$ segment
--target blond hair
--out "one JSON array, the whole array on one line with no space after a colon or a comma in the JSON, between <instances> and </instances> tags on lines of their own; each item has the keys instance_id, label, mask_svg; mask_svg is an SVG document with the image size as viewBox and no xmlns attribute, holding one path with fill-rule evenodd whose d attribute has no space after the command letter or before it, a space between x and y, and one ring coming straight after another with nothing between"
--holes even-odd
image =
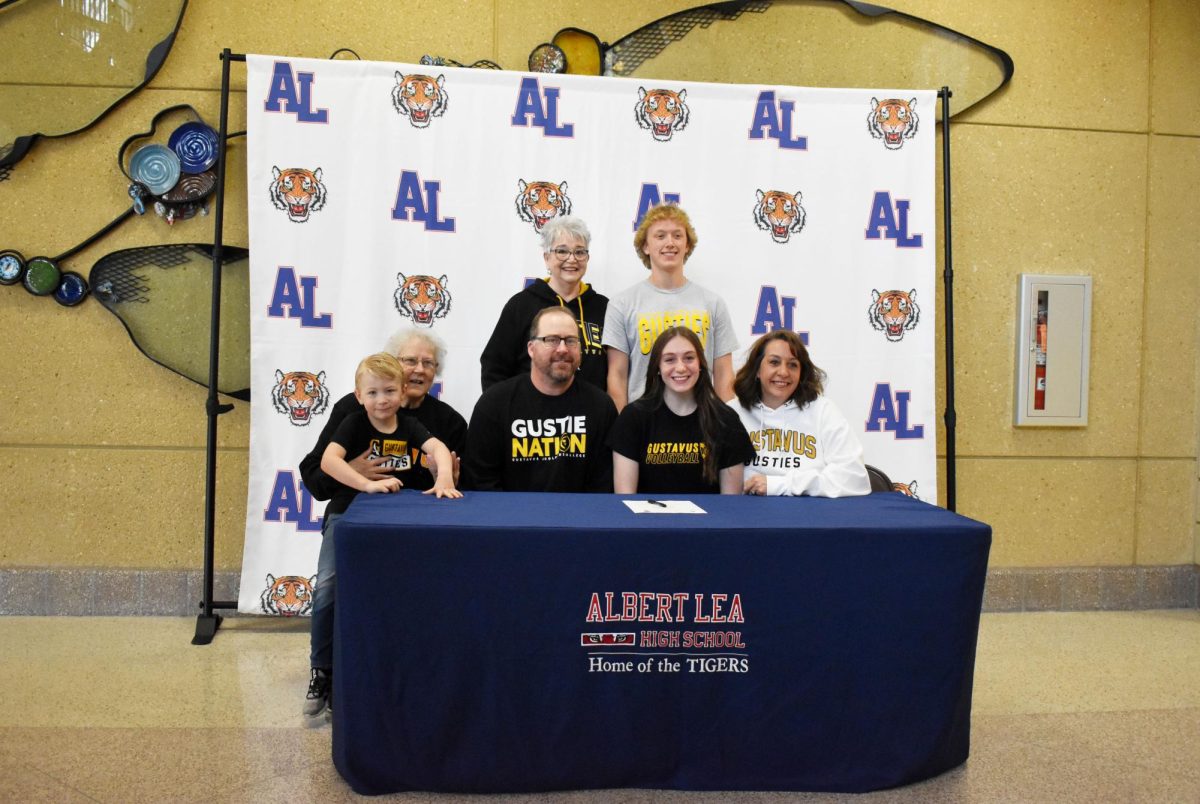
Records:
<instances>
[{"instance_id":1,"label":"blond hair","mask_svg":"<svg viewBox=\"0 0 1200 804\"><path fill-rule=\"evenodd\" d=\"M666 220L675 220L685 228L688 244L685 260L691 256L698 242L696 233L686 212L676 204L670 203L663 203L651 207L640 222L634 237L635 252L648 270L651 266L649 255L644 252L649 228L655 223Z\"/></svg>"},{"instance_id":2,"label":"blond hair","mask_svg":"<svg viewBox=\"0 0 1200 804\"><path fill-rule=\"evenodd\" d=\"M356 389L360 388L363 375L370 374L383 379L398 381L403 385L407 381L407 374L403 366L395 356L384 352L380 352L366 357L359 363L355 373L355 383Z\"/></svg>"}]
</instances>

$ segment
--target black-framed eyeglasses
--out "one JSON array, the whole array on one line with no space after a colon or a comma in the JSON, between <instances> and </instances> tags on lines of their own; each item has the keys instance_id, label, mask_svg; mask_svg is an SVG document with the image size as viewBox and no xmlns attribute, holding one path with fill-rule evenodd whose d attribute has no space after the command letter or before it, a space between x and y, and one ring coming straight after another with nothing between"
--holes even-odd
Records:
<instances>
[{"instance_id":1,"label":"black-framed eyeglasses","mask_svg":"<svg viewBox=\"0 0 1200 804\"><path fill-rule=\"evenodd\" d=\"M531 340L541 342L552 349L556 349L560 344L564 344L570 349L574 349L579 347L581 343L581 339L576 336L569 336L547 335L545 336L534 336Z\"/></svg>"},{"instance_id":2,"label":"black-framed eyeglasses","mask_svg":"<svg viewBox=\"0 0 1200 804\"><path fill-rule=\"evenodd\" d=\"M562 246L554 248L550 251L558 260L564 262L569 258L573 256L576 260L582 262L589 259L590 253L588 249L584 248L569 249L569 248Z\"/></svg>"}]
</instances>

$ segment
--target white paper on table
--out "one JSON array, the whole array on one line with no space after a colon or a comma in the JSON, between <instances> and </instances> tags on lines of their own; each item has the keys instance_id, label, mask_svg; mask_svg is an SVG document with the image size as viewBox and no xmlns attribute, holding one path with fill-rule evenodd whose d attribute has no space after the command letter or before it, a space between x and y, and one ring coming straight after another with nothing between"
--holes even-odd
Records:
<instances>
[{"instance_id":1,"label":"white paper on table","mask_svg":"<svg viewBox=\"0 0 1200 804\"><path fill-rule=\"evenodd\" d=\"M645 500L623 500L624 504L634 513L671 514L702 514L707 513L693 502L685 500L667 500L654 502Z\"/></svg>"}]
</instances>

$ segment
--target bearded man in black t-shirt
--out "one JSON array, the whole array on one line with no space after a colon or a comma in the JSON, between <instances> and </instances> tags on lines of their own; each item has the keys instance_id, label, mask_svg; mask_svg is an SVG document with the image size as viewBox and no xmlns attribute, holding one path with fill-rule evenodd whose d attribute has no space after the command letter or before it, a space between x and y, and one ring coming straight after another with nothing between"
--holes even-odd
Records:
<instances>
[{"instance_id":1,"label":"bearded man in black t-shirt","mask_svg":"<svg viewBox=\"0 0 1200 804\"><path fill-rule=\"evenodd\" d=\"M473 489L503 491L612 492L612 456L605 442L616 415L616 408L606 393L590 383L576 380L582 354L578 325L572 314L558 306L541 310L533 319L527 343L531 371L490 386L477 402L467 431L465 467Z\"/></svg>"}]
</instances>

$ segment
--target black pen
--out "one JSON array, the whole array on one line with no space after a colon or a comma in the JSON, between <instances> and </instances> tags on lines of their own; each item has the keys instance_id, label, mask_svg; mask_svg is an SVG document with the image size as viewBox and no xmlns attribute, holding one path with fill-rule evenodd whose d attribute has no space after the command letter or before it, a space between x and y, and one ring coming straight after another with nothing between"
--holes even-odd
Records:
<instances>
[{"instance_id":1,"label":"black pen","mask_svg":"<svg viewBox=\"0 0 1200 804\"><path fill-rule=\"evenodd\" d=\"M661 507L667 507L666 503L651 499L647 500L647 502L653 505Z\"/></svg>"}]
</instances>

